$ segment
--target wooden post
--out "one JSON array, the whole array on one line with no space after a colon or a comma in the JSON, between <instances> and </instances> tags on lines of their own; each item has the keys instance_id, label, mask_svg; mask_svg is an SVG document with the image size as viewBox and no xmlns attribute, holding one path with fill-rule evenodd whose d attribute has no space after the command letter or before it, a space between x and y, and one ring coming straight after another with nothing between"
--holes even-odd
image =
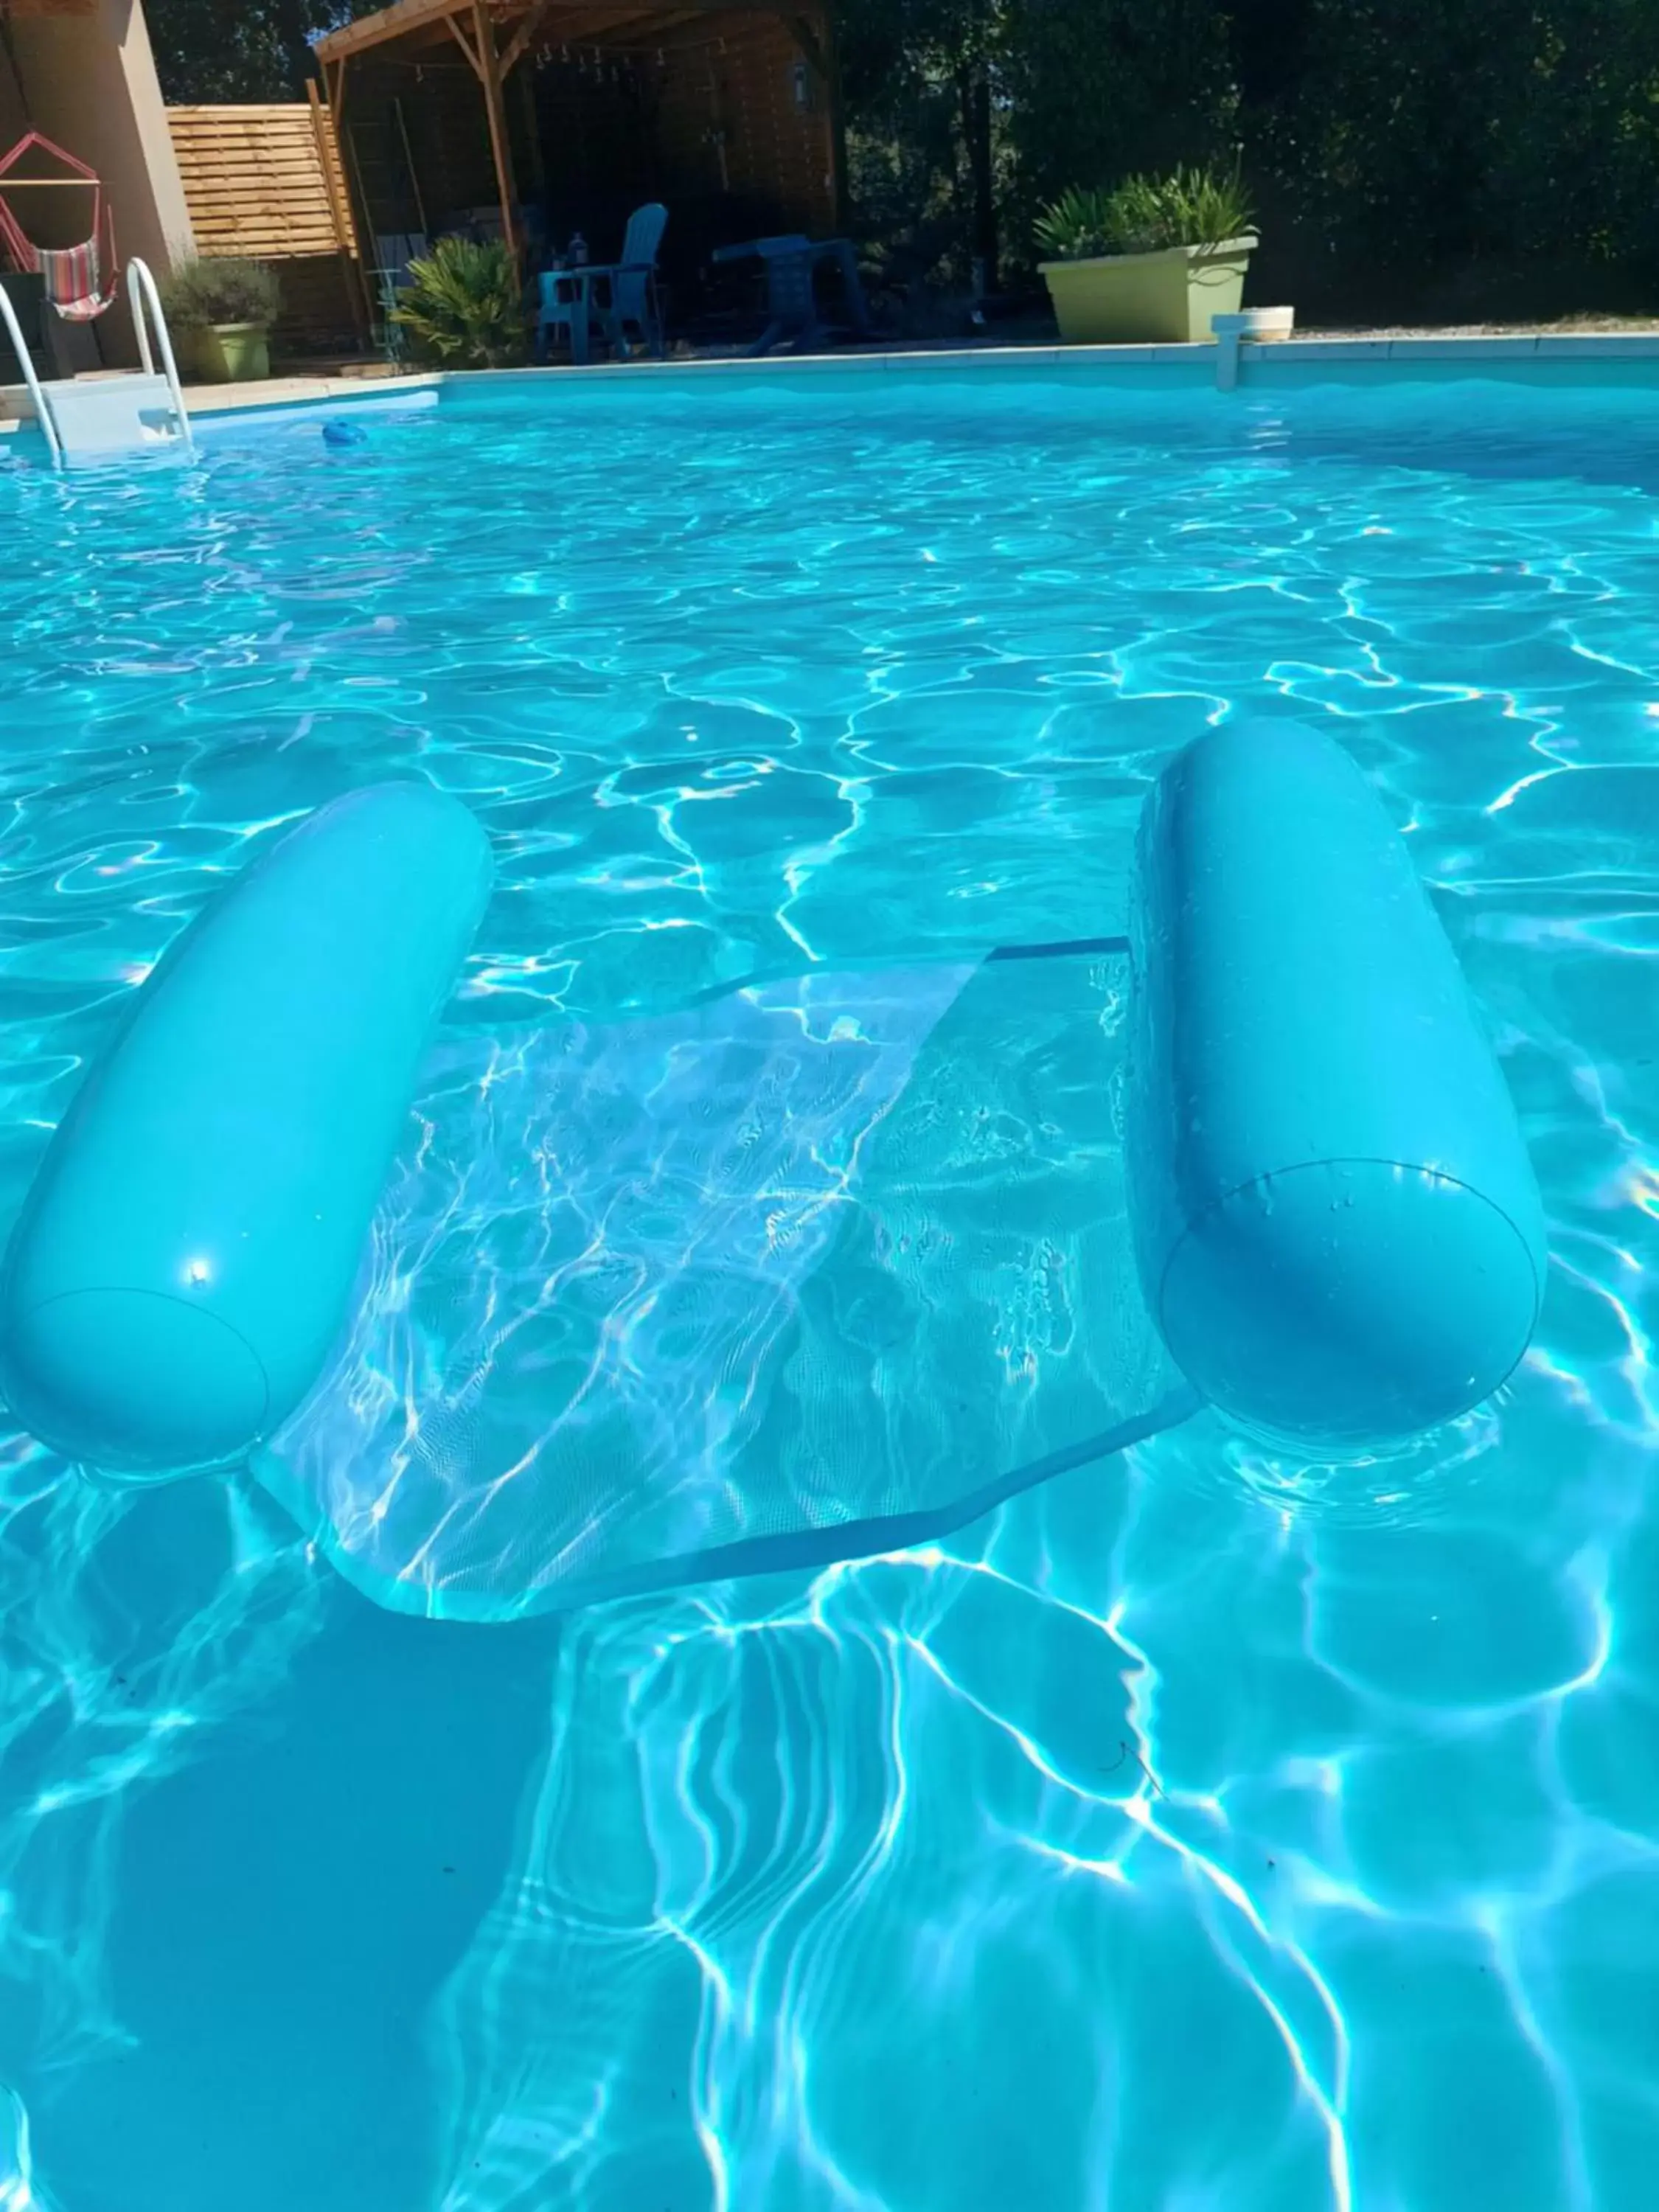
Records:
<instances>
[{"instance_id":1,"label":"wooden post","mask_svg":"<svg viewBox=\"0 0 1659 2212\"><path fill-rule=\"evenodd\" d=\"M329 93L329 104L334 118L337 133L343 129L346 94L346 66L348 57L343 57L336 63L334 82L331 88L328 84L326 68L325 64L325 89Z\"/></svg>"},{"instance_id":2,"label":"wooden post","mask_svg":"<svg viewBox=\"0 0 1659 2212\"><path fill-rule=\"evenodd\" d=\"M972 199L972 230L974 260L978 264L981 296L998 291L999 242L994 185L991 103L988 71L982 59L959 61L957 72L961 127L967 155Z\"/></svg>"},{"instance_id":3,"label":"wooden post","mask_svg":"<svg viewBox=\"0 0 1659 2212\"><path fill-rule=\"evenodd\" d=\"M830 166L835 228L839 234L846 235L849 228L847 140L837 21L833 0L827 0L822 19L828 107L826 140Z\"/></svg>"},{"instance_id":4,"label":"wooden post","mask_svg":"<svg viewBox=\"0 0 1659 2212\"><path fill-rule=\"evenodd\" d=\"M513 167L511 144L494 33L484 0L472 0L473 23L479 54L479 72L484 96L501 212L504 241L516 261L520 252L516 213L517 194Z\"/></svg>"},{"instance_id":5,"label":"wooden post","mask_svg":"<svg viewBox=\"0 0 1659 2212\"><path fill-rule=\"evenodd\" d=\"M401 97L393 96L392 106L398 131L412 196L414 200L420 234L423 239L429 237L429 228L427 210L416 166Z\"/></svg>"},{"instance_id":6,"label":"wooden post","mask_svg":"<svg viewBox=\"0 0 1659 2212\"><path fill-rule=\"evenodd\" d=\"M517 78L521 113L531 162L532 188L538 202L545 202L547 189L544 159L541 143L540 126L533 71L526 69L520 72Z\"/></svg>"},{"instance_id":7,"label":"wooden post","mask_svg":"<svg viewBox=\"0 0 1659 2212\"><path fill-rule=\"evenodd\" d=\"M307 77L307 90L315 143L347 295L359 343L367 347L370 335L369 316L361 258L356 251L349 211L342 209L337 186L343 181L336 176L323 106L314 77Z\"/></svg>"}]
</instances>

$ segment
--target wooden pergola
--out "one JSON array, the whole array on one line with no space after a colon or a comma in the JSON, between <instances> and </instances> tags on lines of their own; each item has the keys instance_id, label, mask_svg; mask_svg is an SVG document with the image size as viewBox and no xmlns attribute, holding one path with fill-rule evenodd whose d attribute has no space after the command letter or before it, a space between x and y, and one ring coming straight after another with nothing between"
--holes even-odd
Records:
<instances>
[{"instance_id":1,"label":"wooden pergola","mask_svg":"<svg viewBox=\"0 0 1659 2212\"><path fill-rule=\"evenodd\" d=\"M823 155L826 203L835 221L844 204L845 161L831 0L394 0L394 3L319 39L314 46L337 129L349 121L356 66L373 58L411 64L416 73L459 50L477 81L486 120L504 239L516 254L523 249L518 212L521 204L506 94L509 79L528 61L584 49L653 55L659 67L731 39L738 43L756 30L784 31L820 95L803 99L797 85L795 125L810 122ZM774 95L781 106L786 97L781 86Z\"/></svg>"}]
</instances>

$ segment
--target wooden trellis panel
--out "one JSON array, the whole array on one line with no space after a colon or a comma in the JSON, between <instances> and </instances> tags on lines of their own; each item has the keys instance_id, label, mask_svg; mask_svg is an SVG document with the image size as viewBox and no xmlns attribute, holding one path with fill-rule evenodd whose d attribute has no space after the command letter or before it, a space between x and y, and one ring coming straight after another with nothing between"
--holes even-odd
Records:
<instances>
[{"instance_id":1,"label":"wooden trellis panel","mask_svg":"<svg viewBox=\"0 0 1659 2212\"><path fill-rule=\"evenodd\" d=\"M283 285L283 307L277 334L290 343L315 346L349 339L356 321L351 289L356 282L344 184L336 136L327 110L296 104L172 107L167 117L198 250L204 257L244 257L271 264Z\"/></svg>"}]
</instances>

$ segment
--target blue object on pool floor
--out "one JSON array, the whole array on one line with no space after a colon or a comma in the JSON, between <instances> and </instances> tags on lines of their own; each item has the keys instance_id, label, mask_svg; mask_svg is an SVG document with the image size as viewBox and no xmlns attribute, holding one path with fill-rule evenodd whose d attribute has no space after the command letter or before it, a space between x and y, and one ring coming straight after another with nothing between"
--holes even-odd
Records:
<instances>
[{"instance_id":1,"label":"blue object on pool floor","mask_svg":"<svg viewBox=\"0 0 1659 2212\"><path fill-rule=\"evenodd\" d=\"M234 1460L288 1414L309 1389L343 1326L368 1227L402 1135L421 1059L482 912L492 874L487 839L468 811L426 784L393 783L353 793L317 811L240 876L169 951L60 1124L15 1231L0 1285L0 1387L20 1422L55 1449L107 1470L153 1476Z\"/></svg>"},{"instance_id":2,"label":"blue object on pool floor","mask_svg":"<svg viewBox=\"0 0 1659 2212\"><path fill-rule=\"evenodd\" d=\"M1397 836L1364 778L1338 744L1298 727L1273 724L1220 728L1175 757L1141 814L1133 921L1138 945L1130 1176L1142 1285L1172 1355L1195 1386L1225 1412L1324 1457L1386 1445L1454 1418L1492 1394L1523 1356L1538 1314L1546 1262L1541 1205L1513 1106L1455 956Z\"/></svg>"},{"instance_id":3,"label":"blue object on pool floor","mask_svg":"<svg viewBox=\"0 0 1659 2212\"><path fill-rule=\"evenodd\" d=\"M331 418L322 425L322 437L325 445L341 448L358 446L366 442L367 432L361 424Z\"/></svg>"}]
</instances>

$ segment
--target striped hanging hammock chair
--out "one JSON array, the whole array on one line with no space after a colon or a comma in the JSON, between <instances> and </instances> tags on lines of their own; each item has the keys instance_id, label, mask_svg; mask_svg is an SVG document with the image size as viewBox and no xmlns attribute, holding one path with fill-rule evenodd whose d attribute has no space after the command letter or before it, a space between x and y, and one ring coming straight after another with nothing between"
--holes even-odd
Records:
<instances>
[{"instance_id":1,"label":"striped hanging hammock chair","mask_svg":"<svg viewBox=\"0 0 1659 2212\"><path fill-rule=\"evenodd\" d=\"M30 131L0 159L0 245L19 273L42 275L47 299L64 321L89 322L103 313L115 300L118 284L112 217L100 178L93 169L37 131ZM82 183L92 191L92 233L83 242L60 250L37 246L25 232L5 196L15 190L72 186ZM14 165L33 148L55 158L72 173L66 177L14 176Z\"/></svg>"}]
</instances>

